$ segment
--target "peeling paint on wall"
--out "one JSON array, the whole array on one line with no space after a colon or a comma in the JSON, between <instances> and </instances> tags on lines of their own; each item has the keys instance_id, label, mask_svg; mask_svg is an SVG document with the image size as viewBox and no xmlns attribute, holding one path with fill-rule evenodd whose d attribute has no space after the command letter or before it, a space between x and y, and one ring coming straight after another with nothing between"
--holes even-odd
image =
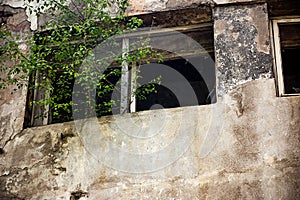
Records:
<instances>
[{"instance_id":1,"label":"peeling paint on wall","mask_svg":"<svg viewBox=\"0 0 300 200\"><path fill-rule=\"evenodd\" d=\"M218 96L221 96L226 93L235 86L247 81L254 80L261 78L273 78L272 65L272 59L270 49L270 44L269 33L266 29L268 26L268 19L266 9L267 11L266 5L253 5L251 6L239 6L217 7L214 14L215 26L215 40L216 62L216 67L218 72L219 90Z\"/></svg>"}]
</instances>

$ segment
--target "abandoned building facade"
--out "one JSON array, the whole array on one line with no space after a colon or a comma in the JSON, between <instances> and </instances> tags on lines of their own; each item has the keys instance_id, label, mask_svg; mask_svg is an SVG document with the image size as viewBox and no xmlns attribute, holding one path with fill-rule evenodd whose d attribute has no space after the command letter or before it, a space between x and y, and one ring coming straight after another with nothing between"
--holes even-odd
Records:
<instances>
[{"instance_id":1,"label":"abandoned building facade","mask_svg":"<svg viewBox=\"0 0 300 200\"><path fill-rule=\"evenodd\" d=\"M188 51L181 52L180 56L167 58L163 64L172 67L186 78L182 81L191 85L183 88L187 90L177 94L171 86L181 84L180 80L173 76L166 78L165 87L158 88L157 96L149 97L146 104L136 101L130 112L83 120L55 123L49 119L40 121L25 117L28 103L28 88L24 87L12 94L9 87L0 91L0 199L253 199L300 199L300 70L297 56L300 52L300 0L131 0L128 10L129 15L141 17L146 25L156 27L153 33L163 33L162 38L157 37L157 48L163 47L166 42L170 51L188 44ZM19 33L38 30L42 20L24 10L24 2L20 0L0 0L0 23L4 22L10 24L14 31ZM189 39L182 41L182 37L192 38L197 44L192 46ZM20 49L26 51L31 48L20 42ZM172 30L182 34L177 37L170 34ZM189 89L193 89L195 101L190 96ZM197 69L197 63L204 67ZM184 57L189 59L188 65Z\"/></svg>"}]
</instances>

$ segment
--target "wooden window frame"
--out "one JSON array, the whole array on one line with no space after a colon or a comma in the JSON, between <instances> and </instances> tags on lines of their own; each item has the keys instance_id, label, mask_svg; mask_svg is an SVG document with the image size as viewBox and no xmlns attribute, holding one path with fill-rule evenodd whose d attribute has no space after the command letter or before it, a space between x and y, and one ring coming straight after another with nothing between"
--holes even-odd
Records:
<instances>
[{"instance_id":1,"label":"wooden window frame","mask_svg":"<svg viewBox=\"0 0 300 200\"><path fill-rule=\"evenodd\" d=\"M271 35L273 54L274 59L273 60L275 75L276 77L277 95L281 97L288 96L299 96L300 94L300 93L292 93L294 94L285 93L284 83L283 66L282 60L280 39L279 24L290 23L300 23L300 18L299 16L295 17L296 16L292 17L276 18L271 20L270 24L271 30L270 28L271 34Z\"/></svg>"}]
</instances>

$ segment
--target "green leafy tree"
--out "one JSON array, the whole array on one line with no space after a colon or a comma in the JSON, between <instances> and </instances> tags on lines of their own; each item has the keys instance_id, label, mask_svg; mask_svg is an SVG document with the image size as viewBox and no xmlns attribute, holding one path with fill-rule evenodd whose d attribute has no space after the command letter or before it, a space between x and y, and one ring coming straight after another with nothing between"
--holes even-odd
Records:
<instances>
[{"instance_id":1,"label":"green leafy tree","mask_svg":"<svg viewBox=\"0 0 300 200\"><path fill-rule=\"evenodd\" d=\"M42 114L48 115L50 111L53 121L66 121L72 119L72 90L75 79L81 84L82 90L87 96L87 102L82 102L82 104L87 104L93 102L89 107L95 107L98 116L105 115L111 113L112 105L118 103L109 98L113 91L118 89L116 83L124 71L122 71L122 63L126 62L130 66L140 62L146 62L148 58L155 57L160 60L163 58L148 46L145 39L144 48L131 49L130 53L121 56L113 55L113 52L108 52L107 57L111 56L115 59L113 63L108 63L106 59L97 60L96 55L94 55L93 49L102 42L115 35L119 35L127 31L134 30L142 25L142 20L135 17L127 17L126 10L128 6L128 0L49 0L45 1L33 0L28 0L27 8L30 12L48 21L39 30L32 34L27 34L31 37L25 39L30 48L30 52L22 52L19 47L19 38L18 34L14 34L7 25L2 24L0 28L0 38L1 42L0 53L1 59L0 70L6 74L0 78L0 89L12 84L16 86L15 89L23 87L31 79L28 89L33 90L43 90L45 97L41 99L33 99L32 104L43 108L47 107L51 108L42 112ZM160 81L157 79L143 87L137 85L133 95L141 99L145 98L145 94L155 92L154 84ZM109 45L121 48L121 40L118 39L110 41ZM79 71L80 67L84 62L92 67ZM96 96L88 92L92 89L96 89ZM89 117L89 113L87 110L84 117ZM75 112L80 112L80 110L75 110ZM45 117L43 115L35 117Z\"/></svg>"}]
</instances>

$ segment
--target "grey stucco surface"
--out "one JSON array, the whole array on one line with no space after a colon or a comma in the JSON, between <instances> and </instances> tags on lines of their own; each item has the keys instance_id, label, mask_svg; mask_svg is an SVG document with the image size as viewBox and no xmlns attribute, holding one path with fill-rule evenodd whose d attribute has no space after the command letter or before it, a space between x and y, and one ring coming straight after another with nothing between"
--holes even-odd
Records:
<instances>
[{"instance_id":1,"label":"grey stucco surface","mask_svg":"<svg viewBox=\"0 0 300 200\"><path fill-rule=\"evenodd\" d=\"M213 105L140 112L123 116L105 117L95 120L81 121L81 129L76 129L73 122L27 129L17 135L15 139L8 143L0 157L1 195L8 198L14 196L20 199L68 199L76 194L89 199L151 199L155 198L168 199L299 199L299 116L300 97L284 98L275 97L274 79L252 81L235 87L224 99ZM143 127L141 134L152 133L151 137L143 138L138 138L132 133L136 132L137 127ZM175 152L167 151L168 147L173 145L181 153L174 159ZM150 119L163 122L161 127L151 126ZM133 159L123 152L138 155L140 159ZM119 153L115 154L111 151L113 147L117 147ZM143 159L147 155L155 155L153 159ZM181 133L192 140L183 137L177 141ZM130 125L130 120L134 122L136 126ZM180 120L180 115L184 117L184 121Z\"/></svg>"},{"instance_id":2,"label":"grey stucco surface","mask_svg":"<svg viewBox=\"0 0 300 200\"><path fill-rule=\"evenodd\" d=\"M23 129L23 125L26 95L26 88L12 95L7 91L1 91L0 108L0 199L130 199L284 199L300 199L300 167L299 163L300 151L300 100L299 96L281 98L276 96L275 80L272 71L272 57L270 51L270 39L266 4L225 5L234 2L229 0L212 1L165 1L155 4L156 1L137 1L132 9L132 13L160 11L167 9L178 9L183 3L188 7L200 4L216 6L213 13L216 63L218 83L218 99L217 104L141 112L59 124ZM28 26L23 13L10 19L20 31ZM9 5L19 7L20 1L11 1ZM18 16L22 16L22 20L17 20ZM25 26L17 26L19 22ZM245 2L246 0L234 1Z\"/></svg>"}]
</instances>

